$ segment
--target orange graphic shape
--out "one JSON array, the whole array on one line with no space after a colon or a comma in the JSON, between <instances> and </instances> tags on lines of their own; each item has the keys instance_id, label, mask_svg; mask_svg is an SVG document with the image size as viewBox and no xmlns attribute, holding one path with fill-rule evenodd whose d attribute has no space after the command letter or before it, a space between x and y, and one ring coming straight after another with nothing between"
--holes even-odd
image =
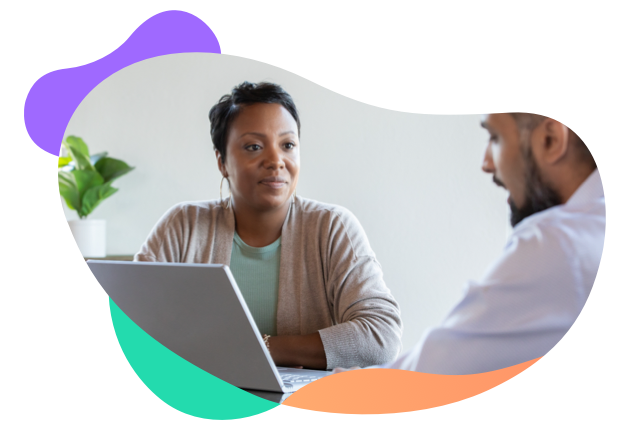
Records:
<instances>
[{"instance_id":1,"label":"orange graphic shape","mask_svg":"<svg viewBox=\"0 0 636 441\"><path fill-rule=\"evenodd\" d=\"M598 415L636 415L636 356L594 355L550 355L496 371L472 375L436 375L386 369L373 369L353 371L332 375L304 387L285 401L284 405L321 412L356 415Z\"/></svg>"},{"instance_id":2,"label":"orange graphic shape","mask_svg":"<svg viewBox=\"0 0 636 441\"><path fill-rule=\"evenodd\" d=\"M335 413L356 414L378 414L408 412L441 406L466 399L486 391L506 381L520 373L536 362L539 358L503 369L484 373L467 375L439 375L391 369L362 369L328 376L304 387L284 401L284 405L310 410Z\"/></svg>"}]
</instances>

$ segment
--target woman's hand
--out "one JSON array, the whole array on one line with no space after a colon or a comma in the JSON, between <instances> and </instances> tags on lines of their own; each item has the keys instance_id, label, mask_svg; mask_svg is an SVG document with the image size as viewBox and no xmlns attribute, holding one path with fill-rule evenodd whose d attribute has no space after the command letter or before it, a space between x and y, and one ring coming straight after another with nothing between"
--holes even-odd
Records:
<instances>
[{"instance_id":1,"label":"woman's hand","mask_svg":"<svg viewBox=\"0 0 636 441\"><path fill-rule=\"evenodd\" d=\"M316 369L324 370L327 366L326 357L320 334L317 332L312 334L301 336L274 336L269 338L269 351L276 365L288 367Z\"/></svg>"}]
</instances>

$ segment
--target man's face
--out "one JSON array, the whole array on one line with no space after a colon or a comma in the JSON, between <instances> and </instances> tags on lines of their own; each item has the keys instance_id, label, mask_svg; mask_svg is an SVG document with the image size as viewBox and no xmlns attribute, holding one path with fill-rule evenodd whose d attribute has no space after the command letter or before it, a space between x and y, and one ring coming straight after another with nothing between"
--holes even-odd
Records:
<instances>
[{"instance_id":1,"label":"man's face","mask_svg":"<svg viewBox=\"0 0 636 441\"><path fill-rule=\"evenodd\" d=\"M561 203L559 196L541 177L541 172L533 156L530 133L521 134L516 121L509 113L485 115L482 119L482 126L488 131L490 136L486 149L482 166L483 172L493 173L493 181L509 191L508 201L511 211L511 224L514 226L530 215L546 209Z\"/></svg>"}]
</instances>

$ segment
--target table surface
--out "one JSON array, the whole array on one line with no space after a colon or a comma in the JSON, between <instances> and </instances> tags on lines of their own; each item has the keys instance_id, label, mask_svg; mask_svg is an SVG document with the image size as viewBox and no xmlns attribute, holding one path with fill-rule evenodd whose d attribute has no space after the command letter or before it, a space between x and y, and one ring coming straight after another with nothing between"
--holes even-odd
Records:
<instances>
[{"instance_id":1,"label":"table surface","mask_svg":"<svg viewBox=\"0 0 636 441\"><path fill-rule=\"evenodd\" d=\"M86 261L87 260L104 260L125 261L133 261L134 257L134 255L109 255L111 256L101 257L84 257Z\"/></svg>"},{"instance_id":2,"label":"table surface","mask_svg":"<svg viewBox=\"0 0 636 441\"><path fill-rule=\"evenodd\" d=\"M269 392L254 390L247 389L243 389L243 390L259 397L270 401L275 403L282 404L288 397L292 395L292 393L285 393Z\"/></svg>"}]
</instances>

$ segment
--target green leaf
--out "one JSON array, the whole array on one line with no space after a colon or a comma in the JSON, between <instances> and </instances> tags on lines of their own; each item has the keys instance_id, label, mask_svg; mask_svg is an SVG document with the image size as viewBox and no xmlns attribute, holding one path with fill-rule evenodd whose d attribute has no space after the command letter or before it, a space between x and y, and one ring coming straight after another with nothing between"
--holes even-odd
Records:
<instances>
[{"instance_id":1,"label":"green leaf","mask_svg":"<svg viewBox=\"0 0 636 441\"><path fill-rule=\"evenodd\" d=\"M70 156L66 157L60 157L58 163L58 167L63 169L65 171L71 171L75 169L75 163ZM94 166L98 161L106 156L108 152L102 152L97 154L91 155L89 159L90 163Z\"/></svg>"},{"instance_id":2,"label":"green leaf","mask_svg":"<svg viewBox=\"0 0 636 441\"><path fill-rule=\"evenodd\" d=\"M134 169L123 161L108 157L106 152L90 155L87 144L80 138L75 136L68 136L62 143L69 156L59 158L58 163L59 186L61 194L70 208L76 210L81 218L88 216L100 203L119 190L110 186L113 181Z\"/></svg>"},{"instance_id":3,"label":"green leaf","mask_svg":"<svg viewBox=\"0 0 636 441\"><path fill-rule=\"evenodd\" d=\"M80 170L76 169L70 172L73 176L78 189L79 197L81 203L78 212L82 218L82 213L85 211L83 207L84 196L87 191L94 187L101 186L104 182L102 177L97 171L93 170Z\"/></svg>"},{"instance_id":4,"label":"green leaf","mask_svg":"<svg viewBox=\"0 0 636 441\"><path fill-rule=\"evenodd\" d=\"M68 207L74 210L79 212L81 205L81 201L79 193L74 176L69 172L62 171L58 171L58 180L59 190L61 195L64 199Z\"/></svg>"},{"instance_id":5,"label":"green leaf","mask_svg":"<svg viewBox=\"0 0 636 441\"><path fill-rule=\"evenodd\" d=\"M88 150L85 145L83 140L80 146L73 143L68 143L68 150L75 165L75 170L95 170L95 168L91 162L90 158L88 156ZM81 139L74 136L70 136L66 139L67 141L71 138Z\"/></svg>"},{"instance_id":6,"label":"green leaf","mask_svg":"<svg viewBox=\"0 0 636 441\"><path fill-rule=\"evenodd\" d=\"M87 146L85 142L80 137L72 136L72 135L67 137L63 144L65 148L69 151L69 147L71 147L85 156L89 157L89 151Z\"/></svg>"},{"instance_id":7,"label":"green leaf","mask_svg":"<svg viewBox=\"0 0 636 441\"><path fill-rule=\"evenodd\" d=\"M123 161L116 159L108 157L102 157L95 165L96 170L101 174L104 179L104 183L112 183L116 179L124 175L134 169L134 167L130 167L128 164Z\"/></svg>"},{"instance_id":8,"label":"green leaf","mask_svg":"<svg viewBox=\"0 0 636 441\"><path fill-rule=\"evenodd\" d=\"M85 217L89 215L102 201L109 197L113 194L119 190L110 186L110 184L105 184L99 186L93 187L87 190L82 199L82 208L79 213L80 217Z\"/></svg>"},{"instance_id":9,"label":"green leaf","mask_svg":"<svg viewBox=\"0 0 636 441\"><path fill-rule=\"evenodd\" d=\"M58 168L64 167L65 166L69 164L72 160L73 159L69 156L65 157L59 157L58 162Z\"/></svg>"}]
</instances>

